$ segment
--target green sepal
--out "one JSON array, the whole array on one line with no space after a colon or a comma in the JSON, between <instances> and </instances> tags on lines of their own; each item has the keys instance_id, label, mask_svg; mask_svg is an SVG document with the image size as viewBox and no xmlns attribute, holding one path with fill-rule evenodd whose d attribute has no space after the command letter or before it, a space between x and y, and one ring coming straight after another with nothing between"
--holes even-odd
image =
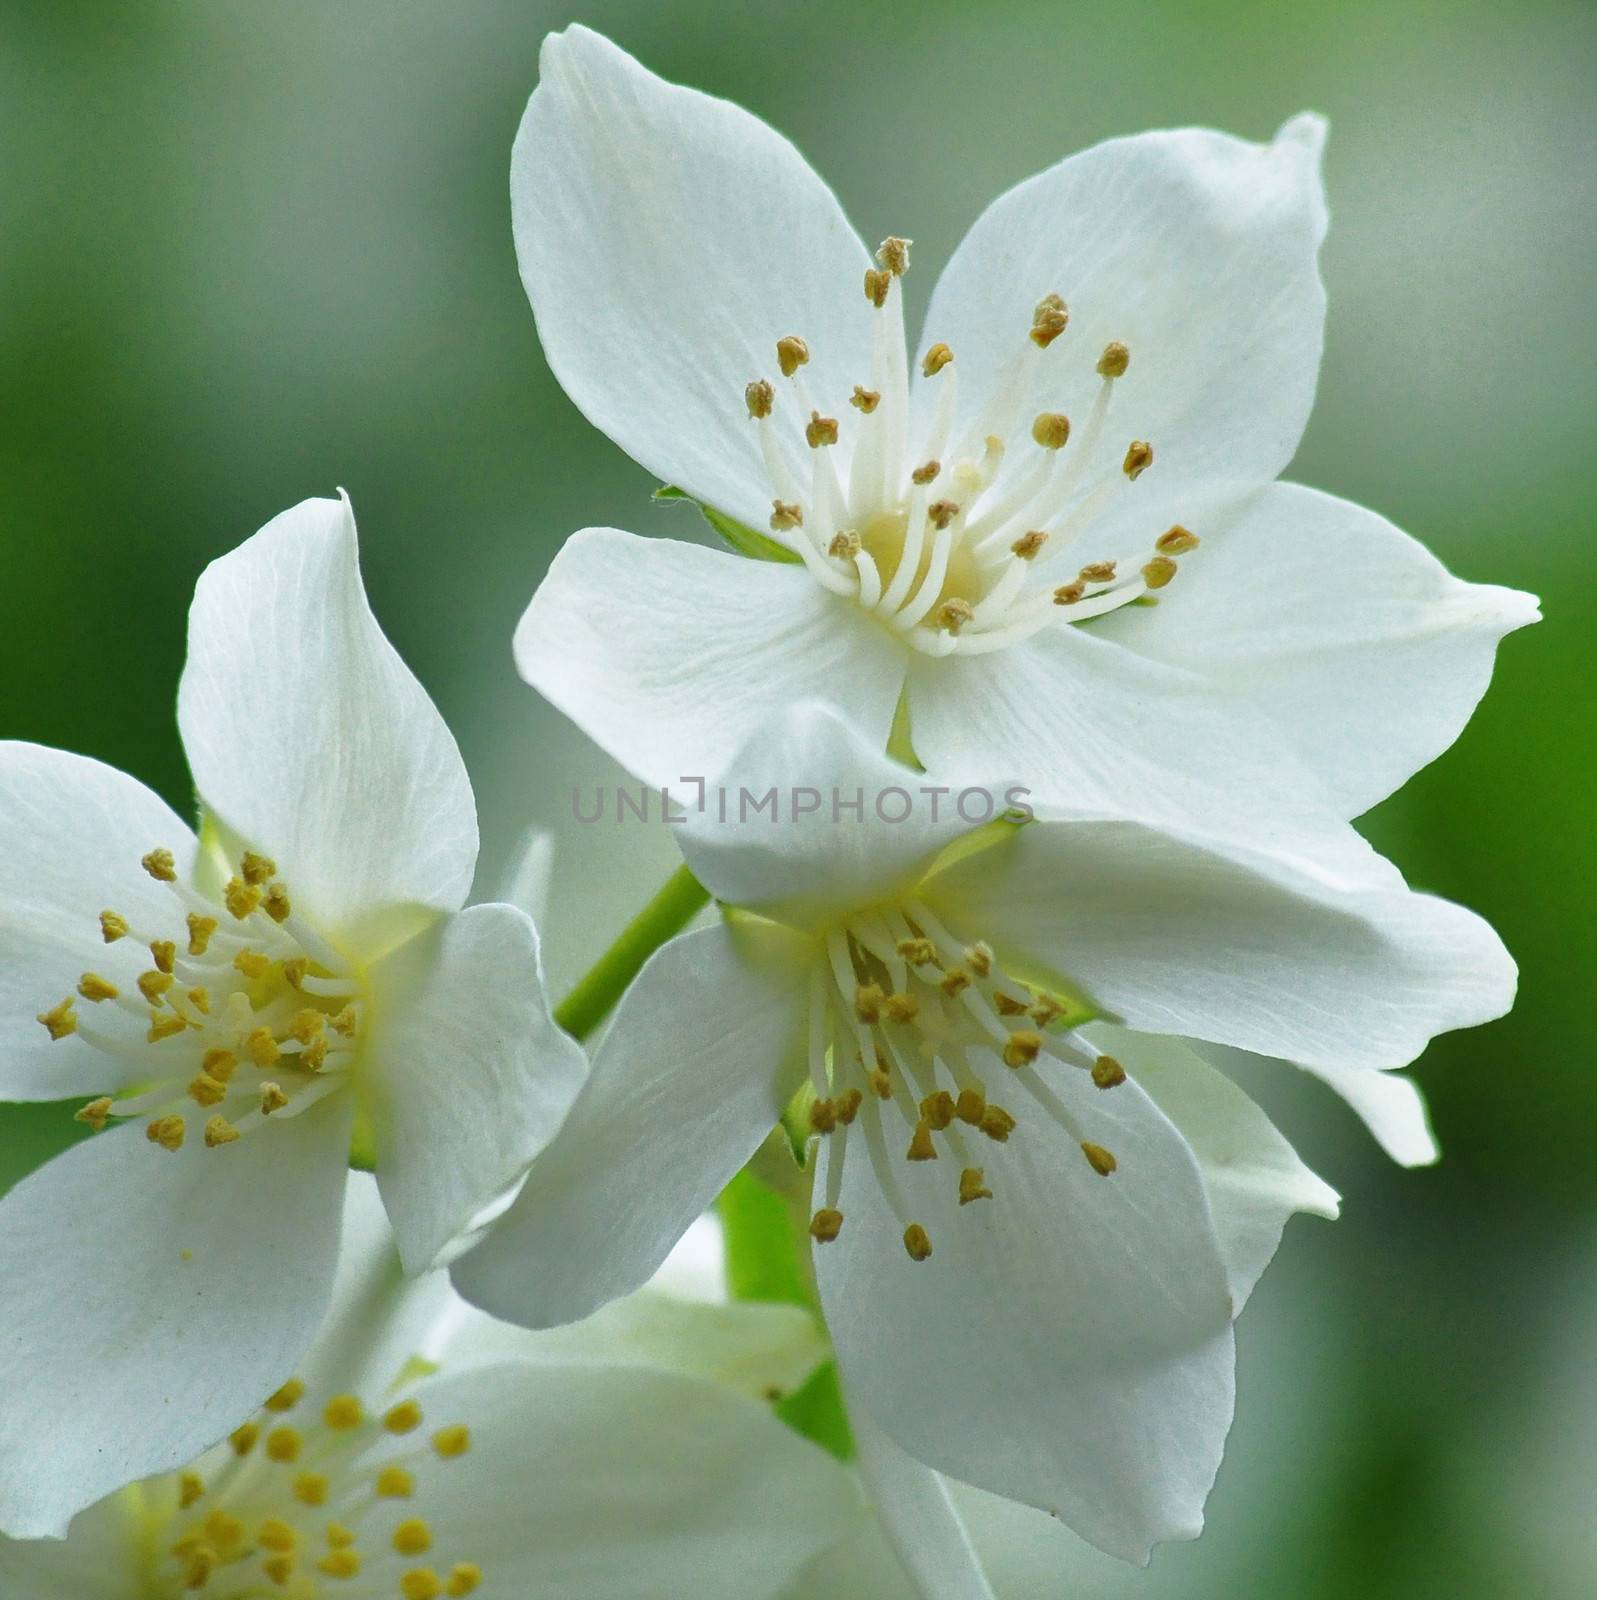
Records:
<instances>
[{"instance_id":1,"label":"green sepal","mask_svg":"<svg viewBox=\"0 0 1597 1600\"><path fill-rule=\"evenodd\" d=\"M733 551L748 558L788 564L801 564L800 556L779 542L721 513L674 486L664 485L654 492L653 499L657 501L680 501L694 505L708 524Z\"/></svg>"}]
</instances>

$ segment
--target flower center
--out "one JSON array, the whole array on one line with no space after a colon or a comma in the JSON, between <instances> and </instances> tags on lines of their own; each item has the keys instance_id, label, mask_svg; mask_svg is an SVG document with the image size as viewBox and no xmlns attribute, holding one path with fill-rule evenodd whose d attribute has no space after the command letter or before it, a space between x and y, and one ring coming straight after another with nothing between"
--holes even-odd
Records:
<instances>
[{"instance_id":1,"label":"flower center","mask_svg":"<svg viewBox=\"0 0 1597 1600\"><path fill-rule=\"evenodd\" d=\"M910 1214L893 1164L895 1148L910 1162L930 1162L948 1155L960 1170L951 1191L962 1206L994 1197L975 1141L979 1135L1001 1147L1026 1119L996 1101L995 1081L1024 1098L1026 1118L1037 1112L1068 1132L1094 1170L1107 1178L1117 1167L1111 1151L1093 1141L1036 1068L1042 1058L1089 1074L1099 1090L1124 1082L1124 1068L1068 1026L1069 1009L1055 997L1005 975L987 944L960 942L920 902L854 917L826 937L826 960L813 973L810 1009L811 1130L830 1141L825 1200L812 1217L810 1235L822 1245L838 1239L844 1220L840 1205L844 1165L862 1140L879 1189L898 1220L909 1257L923 1262L933 1251L925 1223Z\"/></svg>"},{"instance_id":2,"label":"flower center","mask_svg":"<svg viewBox=\"0 0 1597 1600\"><path fill-rule=\"evenodd\" d=\"M117 1060L130 1092L98 1097L75 1114L98 1132L113 1118L143 1117L151 1143L171 1152L183 1147L193 1118L203 1117L203 1142L208 1149L232 1143L270 1118L293 1118L343 1085L356 1059L363 1009L359 986L348 963L297 916L272 860L246 852L217 905L180 879L172 852L156 848L141 860L146 872L173 892L173 927L137 930L114 909L100 914L101 937L111 951L107 972L84 971L74 992L37 1018L55 1040L75 1034ZM96 1008L92 1021L77 1008L82 1001ZM135 958L142 946L150 965Z\"/></svg>"},{"instance_id":3,"label":"flower center","mask_svg":"<svg viewBox=\"0 0 1597 1600\"><path fill-rule=\"evenodd\" d=\"M295 1379L272 1396L260 1413L187 1470L127 1490L139 1512L149 1561L148 1592L162 1600L200 1594L208 1600L309 1600L328 1595L428 1600L471 1595L483 1580L480 1567L467 1560L444 1569L422 1563L436 1544L432 1526L417 1511L430 1473L467 1455L472 1441L468 1427L456 1422L425 1435L422 1407L413 1399L402 1400L380 1415L371 1415L354 1395L336 1395L301 1422L289 1419L304 1410L305 1386Z\"/></svg>"},{"instance_id":4,"label":"flower center","mask_svg":"<svg viewBox=\"0 0 1597 1600\"><path fill-rule=\"evenodd\" d=\"M1108 426L1114 390L1131 365L1128 347L1113 341L1096 358L1099 390L1077 440L1064 413L1020 414L1049 350L1069 326L1069 309L1056 293L1042 298L987 411L956 438L957 363L947 344L934 343L922 357L921 374L938 388L932 420L918 442L912 435L900 279L908 269L909 241L890 237L877 251L881 267L865 274L865 293L875 310L870 386L859 384L832 415L824 413L802 375L811 355L805 338L793 334L776 341L777 368L804 423L808 462L793 461L774 422L779 387L763 377L746 385L745 404L757 428L773 494L771 528L788 536L818 583L857 602L913 647L932 656L987 653L1019 642L1060 619L1077 623L1145 598L1176 576L1176 557L1197 547L1198 537L1178 524L1159 536L1136 571L1121 573L1118 561L1093 555L1085 543L1105 512L1154 462L1153 445L1133 439L1115 471L1095 483L1090 473Z\"/></svg>"}]
</instances>

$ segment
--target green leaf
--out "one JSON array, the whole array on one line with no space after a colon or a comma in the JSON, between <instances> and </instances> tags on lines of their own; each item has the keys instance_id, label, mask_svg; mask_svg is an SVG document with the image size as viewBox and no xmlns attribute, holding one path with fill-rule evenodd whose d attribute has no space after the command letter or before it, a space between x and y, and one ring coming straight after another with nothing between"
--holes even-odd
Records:
<instances>
[{"instance_id":1,"label":"green leaf","mask_svg":"<svg viewBox=\"0 0 1597 1600\"><path fill-rule=\"evenodd\" d=\"M706 521L733 551L748 558L790 564L800 564L803 558L779 542L724 515L676 487L667 485L655 490L653 497L656 501L680 501L694 505Z\"/></svg>"}]
</instances>

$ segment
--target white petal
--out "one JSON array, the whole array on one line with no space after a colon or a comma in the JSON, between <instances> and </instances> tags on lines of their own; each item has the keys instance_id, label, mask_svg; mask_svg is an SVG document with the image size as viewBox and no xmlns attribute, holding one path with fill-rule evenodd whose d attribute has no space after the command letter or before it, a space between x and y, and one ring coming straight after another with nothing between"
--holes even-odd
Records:
<instances>
[{"instance_id":1,"label":"white petal","mask_svg":"<svg viewBox=\"0 0 1597 1600\"><path fill-rule=\"evenodd\" d=\"M656 952L635 980L595 1055L590 1076L558 1138L534 1165L517 1200L482 1243L451 1267L456 1287L469 1301L496 1315L537 1329L575 1320L644 1283L775 1124L798 1079L807 990L809 942L769 925L744 922L682 935Z\"/></svg>"},{"instance_id":2,"label":"white petal","mask_svg":"<svg viewBox=\"0 0 1597 1600\"><path fill-rule=\"evenodd\" d=\"M73 1034L54 1042L35 1018L71 992L86 968L129 982L149 964L148 954L132 940L107 950L97 923L101 910L115 909L151 937L163 936L174 919L181 928L183 911L168 889L141 869L139 860L153 848L169 848L185 871L196 848L191 830L153 792L122 772L88 758L21 742L0 742L0 1100L49 1100L121 1085L129 1069Z\"/></svg>"},{"instance_id":3,"label":"white petal","mask_svg":"<svg viewBox=\"0 0 1597 1600\"><path fill-rule=\"evenodd\" d=\"M719 779L705 813L690 816L677 837L685 859L700 881L724 902L760 911L794 927L820 927L849 912L905 892L942 848L972 828L958 813L958 796L945 787L937 797L924 793L922 776L888 759L880 744L833 708L812 702L769 715ZM759 813L736 809L739 795L775 795L775 805ZM993 811L1002 810L1004 787L991 789ZM728 817L717 815L717 795L728 795ZM969 808L984 819L990 813L972 799Z\"/></svg>"},{"instance_id":4,"label":"white petal","mask_svg":"<svg viewBox=\"0 0 1597 1600\"><path fill-rule=\"evenodd\" d=\"M279 863L297 910L332 938L381 908L410 903L450 911L464 903L476 862L477 830L471 789L457 747L425 691L384 637L368 605L359 569L355 527L348 501L308 500L276 518L237 549L211 564L199 581L190 618L189 655L179 692L179 721L194 780L203 800L235 835Z\"/></svg>"},{"instance_id":5,"label":"white petal","mask_svg":"<svg viewBox=\"0 0 1597 1600\"><path fill-rule=\"evenodd\" d=\"M1113 1152L1119 1169L1106 1179L1091 1169L1078 1143L1017 1088L1004 1098L1020 1122L1007 1144L975 1152L995 1198L958 1207L951 1160L899 1166L909 1214L928 1228L933 1252L924 1263L911 1261L867 1161L850 1158L844 1166L841 1238L814 1251L822 1300L849 1393L904 1450L938 1470L1053 1512L1097 1546L1124 1559L1142 1561L1155 1541L1196 1537L1229 1426L1233 1386L1230 1299L1200 1174L1183 1138L1131 1080L1104 1094L1083 1073L1061 1071L1050 1083L1089 1139Z\"/></svg>"},{"instance_id":6,"label":"white petal","mask_svg":"<svg viewBox=\"0 0 1597 1600\"><path fill-rule=\"evenodd\" d=\"M662 81L597 33L576 25L544 42L540 77L516 140L510 177L517 256L547 359L564 388L590 421L658 477L756 529L765 527L773 495L742 391L755 378L777 379L775 341L799 334L812 351L805 378L818 403L835 415L857 383L869 382L872 313L861 288L869 257L831 192L788 141L736 105ZM804 458L803 416L785 383L775 414L794 460Z\"/></svg>"},{"instance_id":7,"label":"white petal","mask_svg":"<svg viewBox=\"0 0 1597 1600\"><path fill-rule=\"evenodd\" d=\"M1325 126L1315 117L1298 117L1265 146L1198 128L1111 140L1057 164L999 197L975 224L936 285L926 323L926 340L949 342L958 362L961 410L973 420L987 406L1030 329L1035 302L1048 293L1061 293L1070 305L1071 326L1041 357L1022 411L1061 410L1082 425L1103 382L1094 369L1107 342L1129 346L1130 370L1116 381L1107 424L1088 479L1117 474L1129 440L1150 440L1157 452L1151 473L1167 488L1224 480L1253 487L1274 479L1294 453L1311 407L1321 352L1325 297L1316 262L1327 219L1319 166ZM916 400L924 411L930 398L923 383Z\"/></svg>"},{"instance_id":8,"label":"white petal","mask_svg":"<svg viewBox=\"0 0 1597 1600\"><path fill-rule=\"evenodd\" d=\"M119 1497L107 1497L76 1516L65 1539L13 1540L0 1535L0 1591L11 1600L146 1600L145 1555L137 1540L138 1526Z\"/></svg>"},{"instance_id":9,"label":"white petal","mask_svg":"<svg viewBox=\"0 0 1597 1600\"><path fill-rule=\"evenodd\" d=\"M1331 1086L1354 1110L1389 1157L1406 1168L1433 1165L1441 1156L1431 1124L1428 1109L1420 1088L1409 1078L1397 1072L1348 1069L1323 1065L1304 1065L1304 1069Z\"/></svg>"},{"instance_id":10,"label":"white petal","mask_svg":"<svg viewBox=\"0 0 1597 1600\"><path fill-rule=\"evenodd\" d=\"M1365 875L1348 879L1311 861L1120 821L1040 821L1021 828L1004 844L951 866L931 891L964 928L980 929L1011 970L1038 963L1082 986L1104 1014L1146 1033L1175 1033L1305 1062L1351 1067L1399 1066L1417 1056L1435 1034L1493 1019L1512 1004L1516 967L1489 925L1459 906Z\"/></svg>"},{"instance_id":11,"label":"white petal","mask_svg":"<svg viewBox=\"0 0 1597 1600\"><path fill-rule=\"evenodd\" d=\"M1301 761L1271 721L1228 691L1178 667L1133 653L1081 627L1054 625L1014 648L982 656L915 663L909 690L914 747L928 769L1026 774L1035 796L1067 800L1071 808L1241 837L1251 843L1333 852L1350 861L1369 858L1369 847L1342 824L1321 778Z\"/></svg>"},{"instance_id":12,"label":"white petal","mask_svg":"<svg viewBox=\"0 0 1597 1600\"><path fill-rule=\"evenodd\" d=\"M471 1452L458 1469L436 1474L427 1487L427 1511L439 1571L458 1559L478 1562L484 1571L483 1600L559 1595L566 1600L643 1600L691 1595L700 1600L757 1600L779 1594L804 1563L842 1534L859 1503L849 1473L833 1459L780 1424L764 1406L703 1380L673 1373L599 1362L552 1366L505 1365L429 1380L415 1394L427 1415L471 1427Z\"/></svg>"},{"instance_id":13,"label":"white petal","mask_svg":"<svg viewBox=\"0 0 1597 1600\"><path fill-rule=\"evenodd\" d=\"M217 1440L291 1375L324 1314L333 1280L350 1118L348 1095L338 1095L289 1122L266 1125L232 1145L209 1151L194 1137L175 1155L153 1147L137 1125L106 1132L69 1149L16 1187L0 1205L0 1352L0 1526L17 1536L58 1536L73 1513L133 1479L178 1469Z\"/></svg>"},{"instance_id":14,"label":"white petal","mask_svg":"<svg viewBox=\"0 0 1597 1600\"><path fill-rule=\"evenodd\" d=\"M853 603L822 589L803 567L752 560L678 541L640 538L609 529L587 529L566 541L515 633L516 661L522 676L621 763L651 785L671 785L675 809L696 804L700 791L684 777L714 777L777 710L814 698L845 706L867 736L884 748L904 679L906 651Z\"/></svg>"},{"instance_id":15,"label":"white petal","mask_svg":"<svg viewBox=\"0 0 1597 1600\"><path fill-rule=\"evenodd\" d=\"M1236 1311L1240 1312L1278 1247L1287 1219L1298 1212L1334 1219L1339 1211L1336 1193L1307 1167L1261 1109L1238 1087L1180 1039L1148 1035L1101 1024L1091 1031L1097 1045L1117 1058L1166 1115L1194 1151L1205 1184Z\"/></svg>"},{"instance_id":16,"label":"white petal","mask_svg":"<svg viewBox=\"0 0 1597 1600\"><path fill-rule=\"evenodd\" d=\"M861 1475L883 1531L923 1600L994 1600L994 1596L941 1475L904 1453L872 1420L867 1409L851 1408L850 1417Z\"/></svg>"},{"instance_id":17,"label":"white petal","mask_svg":"<svg viewBox=\"0 0 1597 1600\"><path fill-rule=\"evenodd\" d=\"M587 1072L582 1048L554 1024L545 999L537 936L529 917L510 906L489 903L443 918L375 964L370 973L371 1023L360 1082L376 1136L376 1177L408 1272L427 1268L478 1212L517 1179L562 1124Z\"/></svg>"},{"instance_id":18,"label":"white petal","mask_svg":"<svg viewBox=\"0 0 1597 1600\"><path fill-rule=\"evenodd\" d=\"M1279 737L1321 775L1341 815L1357 815L1392 792L1454 741L1489 684L1498 639L1538 618L1535 598L1517 590L1457 581L1424 547L1375 513L1308 488L1278 483L1217 520L1154 608L1127 607L1094 625L1101 636L1158 660L1201 673L1205 680L1272 719Z\"/></svg>"}]
</instances>

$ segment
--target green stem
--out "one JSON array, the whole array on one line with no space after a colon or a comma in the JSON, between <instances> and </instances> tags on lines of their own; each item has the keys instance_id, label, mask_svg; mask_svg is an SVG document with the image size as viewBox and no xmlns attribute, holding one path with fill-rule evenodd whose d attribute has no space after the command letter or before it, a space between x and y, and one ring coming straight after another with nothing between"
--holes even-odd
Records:
<instances>
[{"instance_id":1,"label":"green stem","mask_svg":"<svg viewBox=\"0 0 1597 1600\"><path fill-rule=\"evenodd\" d=\"M681 865L622 931L618 937L554 1010L555 1023L579 1041L592 1032L619 1000L652 953L683 929L709 901L710 894L696 879L686 865Z\"/></svg>"}]
</instances>

